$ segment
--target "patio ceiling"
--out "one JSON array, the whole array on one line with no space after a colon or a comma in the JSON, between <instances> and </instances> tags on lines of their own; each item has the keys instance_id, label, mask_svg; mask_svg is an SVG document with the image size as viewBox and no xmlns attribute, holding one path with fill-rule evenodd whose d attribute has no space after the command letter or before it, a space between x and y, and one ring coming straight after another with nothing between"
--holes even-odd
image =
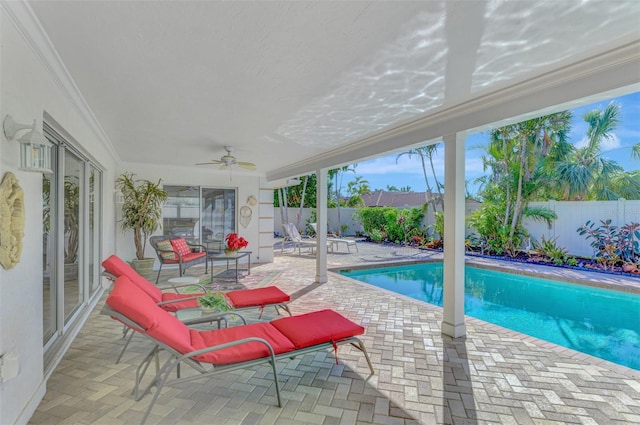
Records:
<instances>
[{"instance_id":1,"label":"patio ceiling","mask_svg":"<svg viewBox=\"0 0 640 425\"><path fill-rule=\"evenodd\" d=\"M273 180L402 148L448 132L477 128L571 101L586 102L586 98L614 90L628 92L639 89L640 2L630 1L521 1L311 2L125 1L28 1L94 118L96 131L125 163L148 163L184 166L223 156L225 144L234 146L238 160L257 163L257 173ZM218 172L215 166L205 172Z\"/></svg>"}]
</instances>

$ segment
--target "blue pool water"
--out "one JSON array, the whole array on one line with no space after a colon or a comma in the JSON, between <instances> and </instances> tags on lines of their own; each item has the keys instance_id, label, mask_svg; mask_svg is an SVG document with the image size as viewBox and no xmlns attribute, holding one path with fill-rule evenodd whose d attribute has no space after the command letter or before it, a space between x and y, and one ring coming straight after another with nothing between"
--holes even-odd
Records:
<instances>
[{"instance_id":1,"label":"blue pool water","mask_svg":"<svg viewBox=\"0 0 640 425\"><path fill-rule=\"evenodd\" d=\"M640 295L517 275L466 266L465 297L465 314L482 320L619 364L635 369L640 371ZM394 267L340 272L341 274L363 282L439 306L443 306L443 268L440 262Z\"/></svg>"}]
</instances>

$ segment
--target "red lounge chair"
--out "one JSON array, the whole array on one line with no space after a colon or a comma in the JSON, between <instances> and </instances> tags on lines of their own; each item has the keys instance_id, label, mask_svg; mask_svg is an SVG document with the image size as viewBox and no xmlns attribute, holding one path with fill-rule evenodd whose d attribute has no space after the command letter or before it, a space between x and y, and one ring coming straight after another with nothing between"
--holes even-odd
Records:
<instances>
[{"instance_id":1,"label":"red lounge chair","mask_svg":"<svg viewBox=\"0 0 640 425\"><path fill-rule=\"evenodd\" d=\"M158 287L140 275L127 263L115 255L112 255L101 263L105 271L115 279L125 276L143 291L158 305L163 309L169 312L176 312L183 309L198 308L198 298L206 294L196 293L182 294L177 292L178 286L198 286L196 285L185 285L173 286L174 292L164 292ZM287 312L290 317L291 313L286 303L290 302L290 296L275 286L269 286L261 288L231 291L223 293L229 306L236 311L251 308L260 308L260 319L265 306L273 305L279 314L279 308ZM117 364L126 350L133 334L131 334L116 361ZM204 292L204 287L200 286Z\"/></svg>"},{"instance_id":2,"label":"red lounge chair","mask_svg":"<svg viewBox=\"0 0 640 425\"><path fill-rule=\"evenodd\" d=\"M337 346L349 343L363 353L373 375L374 371L364 345L356 336L364 333L364 328L332 310L323 310L302 315L277 319L270 322L260 322L247 325L205 331L190 328L160 307L139 288L126 277L119 277L101 312L123 323L128 327L150 338L156 345L137 368L134 393L137 402L155 386L155 391L141 423L145 422L173 370L184 362L201 374L175 379L186 382L223 372L269 362L272 367L279 407L281 400L275 362L280 359L331 348L335 350L337 363ZM170 356L144 390L140 392L140 383L154 358L158 361L158 353L160 349L168 351Z\"/></svg>"},{"instance_id":3,"label":"red lounge chair","mask_svg":"<svg viewBox=\"0 0 640 425\"><path fill-rule=\"evenodd\" d=\"M102 265L107 273L117 278L123 276L127 277L165 310L172 312L188 308L199 308L197 299L206 294L202 293L183 294L175 292L164 292L158 287L137 273L131 266L115 255L111 256L103 261ZM291 299L288 295L275 286L260 288L223 292L229 306L233 309L237 310L251 308L259 308L263 310L265 306L272 305L277 309L281 308L291 316L291 312L286 304ZM192 287L198 285L183 285ZM173 285L174 290L178 287Z\"/></svg>"}]
</instances>

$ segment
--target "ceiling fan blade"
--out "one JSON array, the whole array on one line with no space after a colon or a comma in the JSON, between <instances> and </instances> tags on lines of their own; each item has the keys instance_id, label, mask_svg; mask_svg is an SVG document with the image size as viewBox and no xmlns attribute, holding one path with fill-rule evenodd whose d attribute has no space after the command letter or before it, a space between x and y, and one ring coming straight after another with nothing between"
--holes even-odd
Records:
<instances>
[{"instance_id":1,"label":"ceiling fan blade","mask_svg":"<svg viewBox=\"0 0 640 425\"><path fill-rule=\"evenodd\" d=\"M218 160L212 160L209 162L201 163L197 163L194 165L215 165L222 164L222 162Z\"/></svg>"},{"instance_id":2,"label":"ceiling fan blade","mask_svg":"<svg viewBox=\"0 0 640 425\"><path fill-rule=\"evenodd\" d=\"M256 169L256 165L252 163L248 162L236 162L237 165L242 168L249 170L254 170Z\"/></svg>"}]
</instances>

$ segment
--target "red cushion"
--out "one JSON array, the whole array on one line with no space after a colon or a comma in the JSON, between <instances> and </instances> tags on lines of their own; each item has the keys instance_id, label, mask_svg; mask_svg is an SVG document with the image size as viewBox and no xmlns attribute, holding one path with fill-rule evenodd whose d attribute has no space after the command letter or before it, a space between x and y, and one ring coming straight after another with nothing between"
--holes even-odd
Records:
<instances>
[{"instance_id":1,"label":"red cushion","mask_svg":"<svg viewBox=\"0 0 640 425\"><path fill-rule=\"evenodd\" d=\"M290 301L290 296L285 293L275 286L268 286L268 287L252 289L231 291L224 294L232 307L237 308L261 306L286 302Z\"/></svg>"},{"instance_id":2,"label":"red cushion","mask_svg":"<svg viewBox=\"0 0 640 425\"><path fill-rule=\"evenodd\" d=\"M192 344L196 350L246 338L253 337L261 338L269 342L273 349L275 354L286 353L294 350L294 345L269 323L260 322L252 324L208 331L191 330ZM255 342L249 342L199 355L195 359L203 362L217 364L225 364L241 362L265 357L269 355L269 350L263 343Z\"/></svg>"},{"instance_id":3,"label":"red cushion","mask_svg":"<svg viewBox=\"0 0 640 425\"><path fill-rule=\"evenodd\" d=\"M191 343L190 330L186 325L170 313L165 311L158 307L158 310L163 314L158 314L156 318L156 326L147 332L149 335L158 340L173 348L182 354L194 351L194 349Z\"/></svg>"},{"instance_id":4,"label":"red cushion","mask_svg":"<svg viewBox=\"0 0 640 425\"><path fill-rule=\"evenodd\" d=\"M171 302L167 304L161 304L160 306L163 310L171 312L175 312L183 309L192 308L197 308L199 305L197 299L189 299L191 300L179 301ZM186 298L190 298L202 296L207 294L200 293L188 294L182 294L170 292L166 292L162 294L162 301L164 302L178 300Z\"/></svg>"},{"instance_id":5,"label":"red cushion","mask_svg":"<svg viewBox=\"0 0 640 425\"><path fill-rule=\"evenodd\" d=\"M112 255L101 263L106 271L117 277L126 276L132 282L146 293L156 304L162 300L162 291L150 282L137 273L131 266L115 255Z\"/></svg>"},{"instance_id":6,"label":"red cushion","mask_svg":"<svg viewBox=\"0 0 640 425\"><path fill-rule=\"evenodd\" d=\"M149 330L157 327L159 316L168 314L157 306L155 302L149 298L147 294L129 280L125 275L118 278L114 284L113 288L106 300L106 304L114 310L122 314L139 325L145 330Z\"/></svg>"},{"instance_id":7,"label":"red cushion","mask_svg":"<svg viewBox=\"0 0 640 425\"><path fill-rule=\"evenodd\" d=\"M191 253L182 256L182 262L185 263L205 256L208 254L205 252L192 252L194 253L189 252ZM177 260L164 260L162 261L166 264L171 264L175 263L176 264L180 262L176 259Z\"/></svg>"},{"instance_id":8,"label":"red cushion","mask_svg":"<svg viewBox=\"0 0 640 425\"><path fill-rule=\"evenodd\" d=\"M171 244L176 252L177 252L184 257L186 255L190 253L191 253L191 249L184 238L177 238L179 239L175 239L171 240Z\"/></svg>"},{"instance_id":9,"label":"red cushion","mask_svg":"<svg viewBox=\"0 0 640 425\"><path fill-rule=\"evenodd\" d=\"M332 310L327 309L302 315L277 319L270 323L294 343L297 349L303 348L327 342L337 341L364 333L364 328Z\"/></svg>"}]
</instances>

